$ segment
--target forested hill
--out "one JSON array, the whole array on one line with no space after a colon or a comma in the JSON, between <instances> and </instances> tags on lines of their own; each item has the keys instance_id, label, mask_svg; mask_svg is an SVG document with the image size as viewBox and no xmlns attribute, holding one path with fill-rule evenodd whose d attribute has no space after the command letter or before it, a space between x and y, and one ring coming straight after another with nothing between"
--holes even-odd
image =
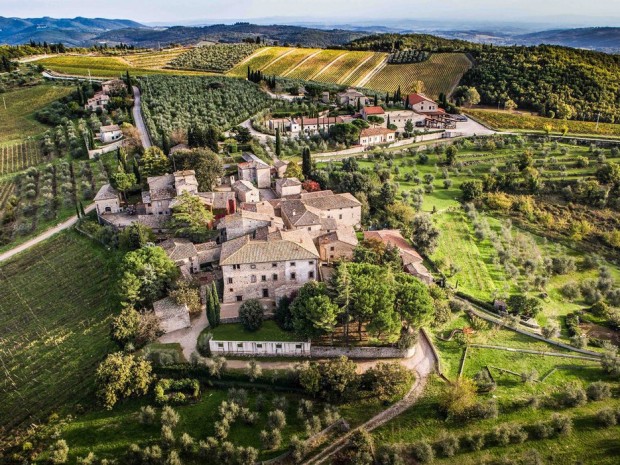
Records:
<instances>
[{"instance_id":1,"label":"forested hill","mask_svg":"<svg viewBox=\"0 0 620 465\"><path fill-rule=\"evenodd\" d=\"M443 52L466 51L483 48L483 45L456 39L449 39L427 34L393 34L382 34L370 35L351 41L346 47L355 50L370 50L390 53L397 50L406 50L410 49Z\"/></svg>"},{"instance_id":2,"label":"forested hill","mask_svg":"<svg viewBox=\"0 0 620 465\"><path fill-rule=\"evenodd\" d=\"M97 36L97 41L105 41L112 44L119 43L125 43L143 47L154 47L161 45L173 43L184 44L194 44L200 41L227 42L240 42L246 39L259 37L264 41L272 42L276 41L281 45L288 44L315 47L323 47L340 46L365 35L364 33L336 29L332 30L322 30L295 26L275 25L258 25L246 23L238 23L231 25L214 25L202 27L190 27L178 26L165 29L125 29L110 31Z\"/></svg>"},{"instance_id":3,"label":"forested hill","mask_svg":"<svg viewBox=\"0 0 620 465\"><path fill-rule=\"evenodd\" d=\"M542 43L597 50L613 53L620 53L620 28L616 27L602 27L600 28L588 28L566 29L546 31L517 36L516 39L521 43L532 45L536 45Z\"/></svg>"},{"instance_id":4,"label":"forested hill","mask_svg":"<svg viewBox=\"0 0 620 465\"><path fill-rule=\"evenodd\" d=\"M471 52L476 61L475 65L463 78L461 84L477 87L484 104L502 105L510 98L520 107L535 110L546 116L558 118L596 120L600 113L600 121L620 123L620 55L610 55L603 53L553 46L539 46L535 47L486 47L480 50Z\"/></svg>"},{"instance_id":5,"label":"forested hill","mask_svg":"<svg viewBox=\"0 0 620 465\"><path fill-rule=\"evenodd\" d=\"M26 43L32 40L36 42L61 43L71 46L82 46L91 42L97 35L107 31L122 28L139 28L145 27L134 21L123 19L87 18L82 17L70 18L12 18L0 17L0 44L16 45Z\"/></svg>"}]
</instances>

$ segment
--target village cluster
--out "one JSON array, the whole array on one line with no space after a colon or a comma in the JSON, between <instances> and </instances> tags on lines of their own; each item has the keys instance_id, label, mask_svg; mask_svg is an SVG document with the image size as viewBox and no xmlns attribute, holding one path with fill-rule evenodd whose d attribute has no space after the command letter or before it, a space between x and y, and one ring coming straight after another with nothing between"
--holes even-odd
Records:
<instances>
[{"instance_id":1,"label":"village cluster","mask_svg":"<svg viewBox=\"0 0 620 465\"><path fill-rule=\"evenodd\" d=\"M430 284L433 278L423 264L423 259L396 230L370 231L360 232L362 209L361 203L350 193L335 193L329 190L306 192L298 178L283 177L288 164L279 160L272 167L251 153L243 153L244 162L237 164L237 176L223 177L211 192L199 192L195 172L188 170L147 178L148 190L142 191L141 202L129 206L121 200L121 194L108 183L101 188L95 198L97 214L100 222L121 229L137 222L149 227L164 240L159 244L177 265L182 275L208 281L216 279L223 281L222 314L224 318L236 318L242 302L257 298L269 313L282 297L292 297L306 282L326 279L334 262L351 260L360 234L366 239L375 239L399 249L405 271ZM167 224L180 196L186 193L198 197L213 214L216 239L205 243L193 243L187 239L170 237ZM191 326L187 307L167 298L154 304L155 314L160 318L162 329L169 333Z\"/></svg>"},{"instance_id":2,"label":"village cluster","mask_svg":"<svg viewBox=\"0 0 620 465\"><path fill-rule=\"evenodd\" d=\"M336 103L340 108L349 107L359 108L358 112L354 114L335 116L328 116L326 112L315 118L294 117L271 119L267 121L267 126L270 131L278 130L283 134L298 138L301 134L308 136L321 131L327 132L333 126L337 124L350 123L360 119L368 123L369 127L361 130L358 142L360 146L366 147L395 142L398 133L408 132L406 128L408 123L414 128L439 129L455 129L459 116L446 113L437 103L421 93L414 93L406 95L402 102L404 109L386 111L383 107L376 105L370 105L371 99L352 87L336 95ZM330 103L330 92L324 92L322 99L323 103Z\"/></svg>"}]
</instances>

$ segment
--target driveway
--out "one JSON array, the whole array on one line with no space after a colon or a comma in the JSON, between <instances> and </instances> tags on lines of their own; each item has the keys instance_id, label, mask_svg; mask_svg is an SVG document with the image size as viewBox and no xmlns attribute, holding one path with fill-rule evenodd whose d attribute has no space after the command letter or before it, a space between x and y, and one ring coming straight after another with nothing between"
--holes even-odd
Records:
<instances>
[{"instance_id":1,"label":"driveway","mask_svg":"<svg viewBox=\"0 0 620 465\"><path fill-rule=\"evenodd\" d=\"M496 133L496 131L491 130L479 123L475 121L468 116L466 122L457 122L456 132L460 132L467 136L471 136L475 135L479 136L486 135L492 135Z\"/></svg>"},{"instance_id":2,"label":"driveway","mask_svg":"<svg viewBox=\"0 0 620 465\"><path fill-rule=\"evenodd\" d=\"M8 259L16 255L21 252L30 248L46 240L52 236L74 225L78 221L77 215L74 215L62 223L60 223L54 227L47 230L39 235L8 251L0 254L0 262ZM85 208L85 212L88 213L95 209L95 204L91 204Z\"/></svg>"},{"instance_id":3,"label":"driveway","mask_svg":"<svg viewBox=\"0 0 620 465\"><path fill-rule=\"evenodd\" d=\"M134 103L132 111L134 120L136 127L139 132L142 145L146 149L152 146L151 139L146 127L141 109L141 94L139 89L137 86L133 86Z\"/></svg>"},{"instance_id":4,"label":"driveway","mask_svg":"<svg viewBox=\"0 0 620 465\"><path fill-rule=\"evenodd\" d=\"M251 122L251 118L241 123L240 126L248 129L251 135L259 140L261 144L266 144L268 140L275 140L275 136L268 135L258 131L253 128Z\"/></svg>"}]
</instances>

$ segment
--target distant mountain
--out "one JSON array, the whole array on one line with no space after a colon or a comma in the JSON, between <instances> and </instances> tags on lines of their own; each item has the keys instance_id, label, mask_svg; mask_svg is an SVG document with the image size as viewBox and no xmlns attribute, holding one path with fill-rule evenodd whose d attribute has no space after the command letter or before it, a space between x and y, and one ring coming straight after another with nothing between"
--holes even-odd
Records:
<instances>
[{"instance_id":1,"label":"distant mountain","mask_svg":"<svg viewBox=\"0 0 620 465\"><path fill-rule=\"evenodd\" d=\"M91 44L96 36L111 30L126 28L143 28L144 26L134 21L121 19L87 18L82 17L57 19L48 17L38 18L12 18L0 17L0 43L15 45L25 43L29 41L55 43L60 42L70 46L81 46Z\"/></svg>"},{"instance_id":2,"label":"distant mountain","mask_svg":"<svg viewBox=\"0 0 620 465\"><path fill-rule=\"evenodd\" d=\"M99 35L94 39L99 42L108 42L111 46L121 42L144 47L154 47L171 43L192 44L202 41L227 42L239 42L244 39L259 37L264 40L277 41L282 44L323 47L343 45L351 41L367 35L367 33L338 29L316 29L297 26L275 25L258 25L246 23L237 23L230 25L219 24L201 27L194 27L178 26L162 29L138 29L134 28L109 31Z\"/></svg>"},{"instance_id":3,"label":"distant mountain","mask_svg":"<svg viewBox=\"0 0 620 465\"><path fill-rule=\"evenodd\" d=\"M549 44L596 50L614 53L620 53L620 27L598 27L596 28L559 29L514 36L513 39L519 43L535 45L542 44Z\"/></svg>"}]
</instances>

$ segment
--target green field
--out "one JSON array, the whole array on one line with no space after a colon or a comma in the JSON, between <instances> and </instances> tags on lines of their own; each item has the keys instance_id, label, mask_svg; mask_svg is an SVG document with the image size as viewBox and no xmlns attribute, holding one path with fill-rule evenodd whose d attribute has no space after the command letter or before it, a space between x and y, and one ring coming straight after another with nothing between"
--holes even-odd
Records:
<instances>
[{"instance_id":1,"label":"green field","mask_svg":"<svg viewBox=\"0 0 620 465\"><path fill-rule=\"evenodd\" d=\"M0 105L0 146L11 145L22 141L28 137L37 136L49 128L35 120L34 113L50 103L67 95L73 91L71 86L42 85L10 91L2 94L3 101Z\"/></svg>"},{"instance_id":2,"label":"green field","mask_svg":"<svg viewBox=\"0 0 620 465\"><path fill-rule=\"evenodd\" d=\"M472 63L466 55L461 53L441 53L439 54L432 54L428 60L419 63L407 64L388 64L363 86L365 87L392 92L396 91L400 87L403 94L416 91L417 80L423 83L422 91L432 98L437 98L441 92L449 96L466 71L472 67Z\"/></svg>"},{"instance_id":3,"label":"green field","mask_svg":"<svg viewBox=\"0 0 620 465\"><path fill-rule=\"evenodd\" d=\"M66 412L72 405L92 403L94 387L93 378L95 367L113 346L108 336L110 319L115 310L113 282L115 256L87 239L74 233L63 233L7 262L0 265L0 280L2 284L0 295L0 357L4 373L0 380L0 389L4 394L0 409L0 427L15 432L17 428L44 421L53 411Z\"/></svg>"},{"instance_id":4,"label":"green field","mask_svg":"<svg viewBox=\"0 0 620 465\"><path fill-rule=\"evenodd\" d=\"M521 130L543 132L549 129L552 134L563 134L565 129L568 128L568 134L574 134L604 136L620 137L620 124L600 123L586 121L564 120L553 119L536 116L528 113L473 109L468 109L466 112L475 118L491 126L500 130L512 130L516 129Z\"/></svg>"},{"instance_id":5,"label":"green field","mask_svg":"<svg viewBox=\"0 0 620 465\"><path fill-rule=\"evenodd\" d=\"M155 53L139 55L131 55L126 57L108 56L65 55L46 58L36 61L47 69L57 72L71 75L88 76L108 78L123 75L128 70L135 75L166 74L189 75L204 75L209 73L194 71L184 71L161 68L176 55L174 53Z\"/></svg>"},{"instance_id":6,"label":"green field","mask_svg":"<svg viewBox=\"0 0 620 465\"><path fill-rule=\"evenodd\" d=\"M258 331L252 332L245 330L242 325L238 323L234 324L223 324L213 329L209 328L205 331L213 333L213 340L230 341L285 341L298 341L301 339L293 333L281 330L274 321L266 320Z\"/></svg>"}]
</instances>

